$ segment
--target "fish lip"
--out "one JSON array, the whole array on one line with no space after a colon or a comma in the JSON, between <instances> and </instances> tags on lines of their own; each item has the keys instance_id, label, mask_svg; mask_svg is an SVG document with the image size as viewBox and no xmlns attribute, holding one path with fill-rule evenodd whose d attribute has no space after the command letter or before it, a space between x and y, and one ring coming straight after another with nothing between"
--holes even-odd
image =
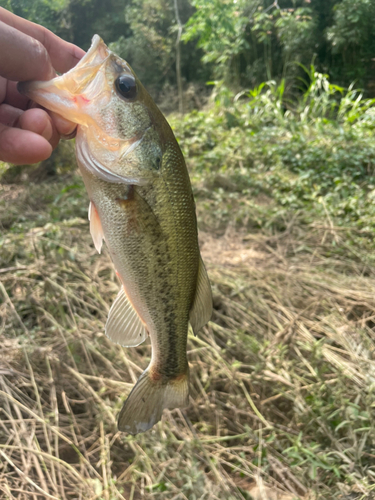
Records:
<instances>
[{"instance_id":1,"label":"fish lip","mask_svg":"<svg viewBox=\"0 0 375 500\"><path fill-rule=\"evenodd\" d=\"M93 54L97 52L100 46L103 45L103 49L105 52L105 54L99 53L102 59L101 63L108 59L112 53L107 47L99 35L95 34L92 39L91 45L89 49L79 62L72 68L67 72L50 80L44 81L33 81L17 82L17 89L19 93L33 99L32 92L36 90L38 91L49 88L55 85L56 80L61 81L62 78L73 73L78 69L82 68L86 66L90 66L90 59L92 59Z\"/></svg>"},{"instance_id":2,"label":"fish lip","mask_svg":"<svg viewBox=\"0 0 375 500\"><path fill-rule=\"evenodd\" d=\"M17 89L21 94L36 102L43 107L60 115L64 118L79 125L81 120L77 119L76 111L76 107L70 93L62 91L56 92L55 81L62 77L55 77L57 78L47 81L34 81L18 82ZM59 100L54 99L58 94ZM65 115L69 112L69 116Z\"/></svg>"},{"instance_id":3,"label":"fish lip","mask_svg":"<svg viewBox=\"0 0 375 500\"><path fill-rule=\"evenodd\" d=\"M35 86L36 83L41 84L41 82L27 81L23 81L25 82L18 82L17 85L17 90L20 94L30 98L29 92L32 91Z\"/></svg>"},{"instance_id":4,"label":"fish lip","mask_svg":"<svg viewBox=\"0 0 375 500\"><path fill-rule=\"evenodd\" d=\"M102 63L112 54L112 51L107 47L102 39L99 35L95 34L92 38L90 47L86 53L75 66L63 75L73 72L77 69L90 64L90 60L92 57L93 53L97 52L102 44L105 55L101 53Z\"/></svg>"},{"instance_id":5,"label":"fish lip","mask_svg":"<svg viewBox=\"0 0 375 500\"><path fill-rule=\"evenodd\" d=\"M74 70L77 66L81 65L85 65L87 61L92 55L92 53L96 51L98 47L101 43L104 43L100 36L96 34L92 37L92 38L90 47L84 56L80 60L75 67L71 68Z\"/></svg>"}]
</instances>

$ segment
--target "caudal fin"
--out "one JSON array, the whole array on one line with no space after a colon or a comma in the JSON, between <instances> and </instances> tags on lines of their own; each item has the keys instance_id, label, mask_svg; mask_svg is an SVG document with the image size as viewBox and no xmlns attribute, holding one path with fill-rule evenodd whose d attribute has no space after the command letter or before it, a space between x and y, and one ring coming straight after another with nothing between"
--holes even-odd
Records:
<instances>
[{"instance_id":1,"label":"caudal fin","mask_svg":"<svg viewBox=\"0 0 375 500\"><path fill-rule=\"evenodd\" d=\"M166 382L160 380L155 380L151 377L149 366L142 374L126 400L118 418L118 427L120 431L127 432L134 435L148 430L161 419L163 409L167 408L171 409L174 408L187 406L189 399L189 374L187 369L185 374L179 376Z\"/></svg>"}]
</instances>

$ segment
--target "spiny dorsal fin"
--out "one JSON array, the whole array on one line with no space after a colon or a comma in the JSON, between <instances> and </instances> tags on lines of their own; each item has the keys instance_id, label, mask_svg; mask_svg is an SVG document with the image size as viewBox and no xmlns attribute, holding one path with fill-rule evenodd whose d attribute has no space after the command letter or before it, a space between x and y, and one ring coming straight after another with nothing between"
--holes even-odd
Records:
<instances>
[{"instance_id":1,"label":"spiny dorsal fin","mask_svg":"<svg viewBox=\"0 0 375 500\"><path fill-rule=\"evenodd\" d=\"M88 213L88 218L90 222L90 231L93 241L95 247L99 254L101 253L102 244L104 236L100 219L96 208L93 202L90 202Z\"/></svg>"},{"instance_id":2,"label":"spiny dorsal fin","mask_svg":"<svg viewBox=\"0 0 375 500\"><path fill-rule=\"evenodd\" d=\"M147 331L144 326L137 313L128 299L122 286L114 302L111 307L106 324L105 331L106 335L113 341L123 346L131 347L141 344L147 337Z\"/></svg>"},{"instance_id":3,"label":"spiny dorsal fin","mask_svg":"<svg viewBox=\"0 0 375 500\"><path fill-rule=\"evenodd\" d=\"M212 298L211 287L205 267L201 257L200 256L198 275L196 293L193 305L190 312L190 323L193 329L195 336L198 332L211 318L212 314Z\"/></svg>"}]
</instances>

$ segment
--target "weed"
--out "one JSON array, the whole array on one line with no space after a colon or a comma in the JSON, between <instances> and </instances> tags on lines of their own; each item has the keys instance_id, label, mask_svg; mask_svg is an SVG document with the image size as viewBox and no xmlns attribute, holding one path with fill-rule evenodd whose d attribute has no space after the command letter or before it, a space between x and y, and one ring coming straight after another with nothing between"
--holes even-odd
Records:
<instances>
[{"instance_id":1,"label":"weed","mask_svg":"<svg viewBox=\"0 0 375 500\"><path fill-rule=\"evenodd\" d=\"M86 218L87 200L81 180L75 173L41 184L2 185L0 255L0 340L0 489L4 498L119 499L247 499L254 498L311 499L372 499L375 474L375 379L374 356L375 279L372 200L374 196L372 109L352 89L347 93L327 87L323 76L317 76L314 85L300 103L286 111L282 105L283 90L270 83L244 97L185 117L173 123L188 161L197 202L201 247L212 284L215 311L211 322L195 337L188 337L188 355L191 371L191 403L186 410L165 411L162 421L147 433L132 437L116 431L116 416L131 387L150 359L150 344L127 350L111 343L103 333L107 313L119 287L107 250L98 257L91 242ZM320 92L333 92L327 102Z\"/></svg>"}]
</instances>

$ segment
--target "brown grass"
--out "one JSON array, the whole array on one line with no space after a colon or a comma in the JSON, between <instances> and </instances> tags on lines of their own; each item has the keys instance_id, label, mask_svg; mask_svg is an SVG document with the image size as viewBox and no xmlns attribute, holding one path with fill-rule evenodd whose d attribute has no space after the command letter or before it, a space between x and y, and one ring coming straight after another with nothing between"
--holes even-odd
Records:
<instances>
[{"instance_id":1,"label":"brown grass","mask_svg":"<svg viewBox=\"0 0 375 500\"><path fill-rule=\"evenodd\" d=\"M150 344L127 350L110 342L102 332L110 305L119 287L107 252L97 255L90 240L87 220L76 218L50 223L46 214L40 227L9 232L4 229L0 249L0 322L0 498L13 499L172 499L244 499L279 500L327 498L355 499L374 498L375 460L374 399L375 381L374 322L375 314L375 271L357 255L343 257L332 249L345 247L345 236L331 225L302 228L295 221L285 233L252 235L230 231L220 238L207 233L201 235L202 250L213 288L215 312L212 320L197 337L189 336L188 354L191 370L191 399L188 409L165 411L162 421L147 433L132 437L116 431L116 416L134 382L150 360ZM36 210L29 198L19 195L20 205L12 198L12 210L35 219Z\"/></svg>"}]
</instances>

